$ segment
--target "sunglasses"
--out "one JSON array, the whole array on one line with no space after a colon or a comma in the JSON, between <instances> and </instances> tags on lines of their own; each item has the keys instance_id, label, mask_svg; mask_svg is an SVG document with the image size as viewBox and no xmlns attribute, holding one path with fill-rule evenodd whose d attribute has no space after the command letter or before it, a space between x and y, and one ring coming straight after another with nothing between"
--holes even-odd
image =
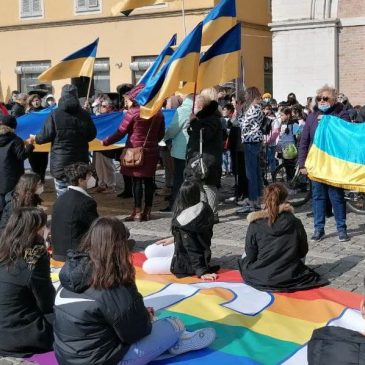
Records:
<instances>
[{"instance_id":1,"label":"sunglasses","mask_svg":"<svg viewBox=\"0 0 365 365\"><path fill-rule=\"evenodd\" d=\"M329 97L325 97L317 96L316 99L317 102L324 101L324 102L328 102L330 99Z\"/></svg>"}]
</instances>

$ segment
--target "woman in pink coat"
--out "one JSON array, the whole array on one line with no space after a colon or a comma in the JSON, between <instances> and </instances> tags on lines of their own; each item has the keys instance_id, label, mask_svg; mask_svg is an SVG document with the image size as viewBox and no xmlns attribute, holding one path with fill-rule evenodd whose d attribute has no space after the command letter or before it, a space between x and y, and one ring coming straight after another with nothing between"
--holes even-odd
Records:
<instances>
[{"instance_id":1,"label":"woman in pink coat","mask_svg":"<svg viewBox=\"0 0 365 365\"><path fill-rule=\"evenodd\" d=\"M121 166L121 174L132 177L134 204L134 209L132 213L126 220L129 221L144 221L150 219L154 190L154 182L153 180L159 158L159 148L158 143L163 139L165 131L164 115L160 112L148 120L140 118L140 108L135 99L144 86L140 84L130 91L128 97L132 105L123 119L117 131L102 142L105 147L121 140L125 135L129 135L126 144L126 148L144 147L144 161L142 166L134 167ZM142 213L142 209L143 186L144 184L145 206Z\"/></svg>"}]
</instances>

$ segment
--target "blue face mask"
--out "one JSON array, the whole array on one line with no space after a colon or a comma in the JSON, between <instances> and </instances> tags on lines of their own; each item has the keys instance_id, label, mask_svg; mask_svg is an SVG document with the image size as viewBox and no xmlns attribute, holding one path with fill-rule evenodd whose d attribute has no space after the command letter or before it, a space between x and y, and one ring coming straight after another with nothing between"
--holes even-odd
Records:
<instances>
[{"instance_id":1,"label":"blue face mask","mask_svg":"<svg viewBox=\"0 0 365 365\"><path fill-rule=\"evenodd\" d=\"M328 111L331 107L330 105L318 105L318 109L324 113Z\"/></svg>"}]
</instances>

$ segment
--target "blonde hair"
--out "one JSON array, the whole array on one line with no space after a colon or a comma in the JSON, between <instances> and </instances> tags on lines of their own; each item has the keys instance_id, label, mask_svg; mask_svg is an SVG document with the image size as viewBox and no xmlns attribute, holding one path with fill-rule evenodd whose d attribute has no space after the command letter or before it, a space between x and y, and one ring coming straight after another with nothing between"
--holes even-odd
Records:
<instances>
[{"instance_id":1,"label":"blonde hair","mask_svg":"<svg viewBox=\"0 0 365 365\"><path fill-rule=\"evenodd\" d=\"M214 101L213 100L217 101L218 99L218 93L217 89L213 87L214 88L211 88L203 89L200 94L201 95L206 97L210 99L210 101Z\"/></svg>"},{"instance_id":2,"label":"blonde hair","mask_svg":"<svg viewBox=\"0 0 365 365\"><path fill-rule=\"evenodd\" d=\"M327 84L323 85L321 88L317 90L317 96L319 96L324 92L325 92L329 93L332 97L333 100L337 100L337 90L333 87L332 87Z\"/></svg>"}]
</instances>

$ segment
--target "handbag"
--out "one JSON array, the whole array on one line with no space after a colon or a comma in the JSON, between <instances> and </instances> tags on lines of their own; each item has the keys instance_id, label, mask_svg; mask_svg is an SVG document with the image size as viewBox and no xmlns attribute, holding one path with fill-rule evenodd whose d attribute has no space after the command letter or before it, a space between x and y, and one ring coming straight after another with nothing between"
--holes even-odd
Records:
<instances>
[{"instance_id":1,"label":"handbag","mask_svg":"<svg viewBox=\"0 0 365 365\"><path fill-rule=\"evenodd\" d=\"M202 129L200 129L199 151L198 155L190 159L189 164L194 177L198 179L203 180L205 179L207 175L208 169L204 161L203 160L203 140Z\"/></svg>"},{"instance_id":2,"label":"handbag","mask_svg":"<svg viewBox=\"0 0 365 365\"><path fill-rule=\"evenodd\" d=\"M144 143L142 147L124 148L122 153L120 157L121 165L125 167L132 167L130 168L143 166L144 162L144 158L145 146L147 142L153 123L153 121L152 121L150 126L146 137Z\"/></svg>"}]
</instances>

